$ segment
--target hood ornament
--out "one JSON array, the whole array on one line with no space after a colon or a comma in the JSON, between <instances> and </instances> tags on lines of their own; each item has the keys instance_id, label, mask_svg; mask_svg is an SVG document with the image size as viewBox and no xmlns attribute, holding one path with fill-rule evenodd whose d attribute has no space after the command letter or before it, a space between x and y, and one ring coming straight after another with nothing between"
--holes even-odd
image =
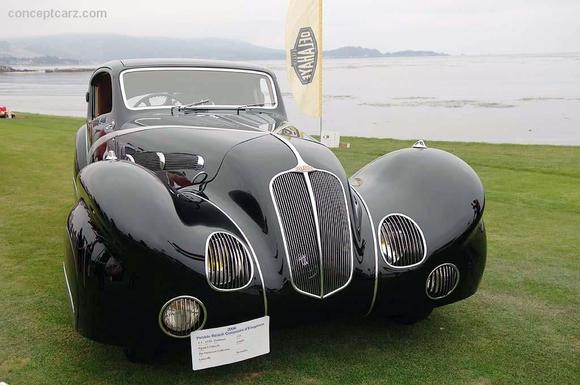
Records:
<instances>
[{"instance_id":1,"label":"hood ornament","mask_svg":"<svg viewBox=\"0 0 580 385\"><path fill-rule=\"evenodd\" d=\"M412 147L412 148L419 149L426 149L428 148L424 140L418 140Z\"/></svg>"},{"instance_id":2,"label":"hood ornament","mask_svg":"<svg viewBox=\"0 0 580 385\"><path fill-rule=\"evenodd\" d=\"M315 171L315 168L310 165L304 163L296 166L293 171L305 173L307 173Z\"/></svg>"}]
</instances>

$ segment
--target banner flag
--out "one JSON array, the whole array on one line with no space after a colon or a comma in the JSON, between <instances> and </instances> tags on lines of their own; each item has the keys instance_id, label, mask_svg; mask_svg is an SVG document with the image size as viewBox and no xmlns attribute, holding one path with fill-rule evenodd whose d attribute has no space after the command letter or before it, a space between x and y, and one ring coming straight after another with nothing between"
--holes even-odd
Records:
<instances>
[{"instance_id":1,"label":"banner flag","mask_svg":"<svg viewBox=\"0 0 580 385\"><path fill-rule=\"evenodd\" d=\"M289 5L286 30L286 57L289 85L298 106L304 113L314 117L322 117L323 92L322 87L322 61L323 57L322 20L323 11L322 6L322 0L289 0Z\"/></svg>"}]
</instances>

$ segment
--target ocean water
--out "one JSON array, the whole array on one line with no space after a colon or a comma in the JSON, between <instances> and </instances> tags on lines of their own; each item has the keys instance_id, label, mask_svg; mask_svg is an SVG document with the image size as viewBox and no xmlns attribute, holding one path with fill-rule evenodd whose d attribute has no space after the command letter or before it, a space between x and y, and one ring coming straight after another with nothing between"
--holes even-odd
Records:
<instances>
[{"instance_id":1,"label":"ocean water","mask_svg":"<svg viewBox=\"0 0 580 385\"><path fill-rule=\"evenodd\" d=\"M560 55L462 56L437 57L325 60L325 92L323 126L325 130L337 131L344 136L387 137L403 139L423 139L504 143L580 145L580 53ZM0 73L0 104L8 105L12 110L84 117L86 109L84 98L90 73L34 73ZM318 133L320 121L305 116L299 112L287 88L285 65L281 60L259 63L274 70L280 82L290 121L309 133Z\"/></svg>"}]
</instances>

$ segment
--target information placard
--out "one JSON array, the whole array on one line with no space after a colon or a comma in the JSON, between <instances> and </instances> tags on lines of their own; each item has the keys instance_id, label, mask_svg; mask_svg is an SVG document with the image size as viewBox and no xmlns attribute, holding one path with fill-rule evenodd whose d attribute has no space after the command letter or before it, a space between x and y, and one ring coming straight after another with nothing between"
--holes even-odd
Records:
<instances>
[{"instance_id":1,"label":"information placard","mask_svg":"<svg viewBox=\"0 0 580 385\"><path fill-rule=\"evenodd\" d=\"M257 319L223 327L200 330L191 333L191 345L193 370L199 370L233 363L270 353L269 328L269 316L265 316Z\"/></svg>"}]
</instances>

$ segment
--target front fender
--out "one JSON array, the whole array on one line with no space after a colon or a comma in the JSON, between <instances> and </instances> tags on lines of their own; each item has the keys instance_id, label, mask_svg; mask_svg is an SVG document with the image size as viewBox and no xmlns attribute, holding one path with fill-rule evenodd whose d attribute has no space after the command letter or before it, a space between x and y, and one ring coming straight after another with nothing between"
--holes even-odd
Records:
<instances>
[{"instance_id":1,"label":"front fender","mask_svg":"<svg viewBox=\"0 0 580 385\"><path fill-rule=\"evenodd\" d=\"M380 158L361 169L350 180L353 187L363 199L371 226L365 225L361 234L364 239L374 239L377 262L376 306L378 311L393 314L415 311L419 308L439 306L464 299L475 293L482 277L486 259L486 238L482 219L485 203L484 191L481 181L473 169L458 157L440 150L415 148L396 151ZM387 264L380 251L378 232L383 218L394 213L403 214L413 219L422 230L427 248L425 259L420 264L406 268L393 268ZM460 277L457 287L444 298L432 299L426 294L426 282L431 271L443 263L452 263L459 269Z\"/></svg>"},{"instance_id":2,"label":"front fender","mask_svg":"<svg viewBox=\"0 0 580 385\"><path fill-rule=\"evenodd\" d=\"M73 250L70 254L75 263L68 262L65 266L76 267L73 275L79 306L77 317L79 331L92 339L121 344L126 343L119 337L111 341L111 330L116 330L115 336L131 335L135 325L145 329L148 335L161 334L157 324L160 307L168 300L181 295L189 295L201 299L207 310L206 327L219 326L226 320L241 321L264 315L262 286L260 277L256 274L248 287L232 293L218 292L208 285L205 272L205 249L207 237L214 231L227 231L243 239L238 229L228 216L201 195L198 199L192 194L186 197L167 186L149 170L125 161L103 161L91 164L82 170L77 178L80 200L70 214L67 228ZM106 309L121 309L117 312L111 312Z\"/></svg>"},{"instance_id":3,"label":"front fender","mask_svg":"<svg viewBox=\"0 0 580 385\"><path fill-rule=\"evenodd\" d=\"M391 213L401 213L413 218L424 232L429 255L435 253L469 233L479 222L483 214L485 203L484 189L479 177L469 165L459 158L447 152L435 149L417 149L413 148L392 152L372 162L351 177L350 182L364 199L375 222L375 232L381 219Z\"/></svg>"}]
</instances>

